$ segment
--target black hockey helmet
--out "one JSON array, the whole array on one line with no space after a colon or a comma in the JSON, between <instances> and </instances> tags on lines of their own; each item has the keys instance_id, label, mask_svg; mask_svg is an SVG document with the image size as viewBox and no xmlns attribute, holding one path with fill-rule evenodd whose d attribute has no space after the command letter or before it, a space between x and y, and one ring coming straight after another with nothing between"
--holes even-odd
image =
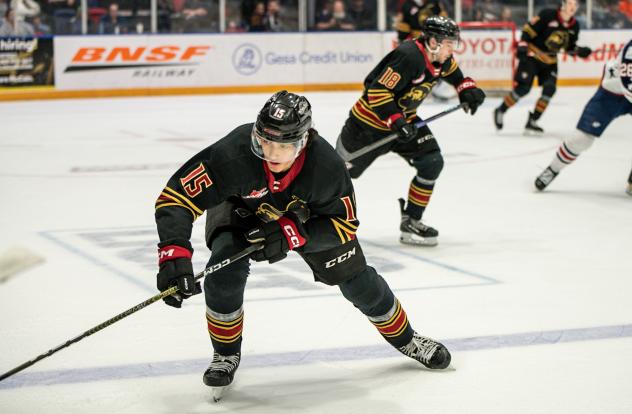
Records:
<instances>
[{"instance_id":1,"label":"black hockey helmet","mask_svg":"<svg viewBox=\"0 0 632 414\"><path fill-rule=\"evenodd\" d=\"M268 100L259 113L255 125L255 132L261 137L268 140L283 143L291 143L300 140L312 126L312 117L311 106L305 97L283 90L276 93Z\"/></svg>"},{"instance_id":2,"label":"black hockey helmet","mask_svg":"<svg viewBox=\"0 0 632 414\"><path fill-rule=\"evenodd\" d=\"M283 144L293 144L298 155L307 142L309 130L312 126L312 116L311 105L305 97L283 90L274 94L265 104L259 113L251 134L253 151L258 157L266 159L262 148L262 141L270 141Z\"/></svg>"},{"instance_id":3,"label":"black hockey helmet","mask_svg":"<svg viewBox=\"0 0 632 414\"><path fill-rule=\"evenodd\" d=\"M434 37L439 44L445 39L453 40L458 43L460 36L460 30L457 24L450 18L442 16L430 16L425 21L422 27L422 38L426 41Z\"/></svg>"}]
</instances>

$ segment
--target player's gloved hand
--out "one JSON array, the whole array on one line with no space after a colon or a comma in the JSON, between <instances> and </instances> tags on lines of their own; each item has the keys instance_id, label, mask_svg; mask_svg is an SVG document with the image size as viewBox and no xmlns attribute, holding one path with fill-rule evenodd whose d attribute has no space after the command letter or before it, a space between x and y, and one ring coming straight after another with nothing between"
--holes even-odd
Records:
<instances>
[{"instance_id":1,"label":"player's gloved hand","mask_svg":"<svg viewBox=\"0 0 632 414\"><path fill-rule=\"evenodd\" d=\"M387 125L395 132L398 134L397 142L407 143L415 139L417 130L413 124L406 122L406 121L401 114L397 114L397 115L389 117L387 121Z\"/></svg>"},{"instance_id":2,"label":"player's gloved hand","mask_svg":"<svg viewBox=\"0 0 632 414\"><path fill-rule=\"evenodd\" d=\"M470 115L474 115L477 109L484 101L486 96L482 89L477 87L475 81L468 77L466 77L456 88L459 97L460 103L466 103L467 105L464 109L467 113L469 109Z\"/></svg>"},{"instance_id":3,"label":"player's gloved hand","mask_svg":"<svg viewBox=\"0 0 632 414\"><path fill-rule=\"evenodd\" d=\"M517 44L516 55L517 60L522 60L526 58L528 55L528 47L527 42L523 41L522 41Z\"/></svg>"},{"instance_id":4,"label":"player's gloved hand","mask_svg":"<svg viewBox=\"0 0 632 414\"><path fill-rule=\"evenodd\" d=\"M251 243L263 243L263 248L254 252L249 256L256 261L263 261L267 260L270 263L274 263L283 259L287 256L287 252L302 246L306 243L305 231L299 219L292 212L288 212L276 221L265 223L260 226L250 230L246 234L246 239Z\"/></svg>"},{"instance_id":5,"label":"player's gloved hand","mask_svg":"<svg viewBox=\"0 0 632 414\"><path fill-rule=\"evenodd\" d=\"M158 290L163 291L173 286L178 286L179 291L172 295L163 298L164 302L168 305L176 308L180 308L184 299L202 292L202 290L199 282L195 282L191 260L192 254L192 250L186 247L171 244L162 246L159 243L159 272L157 276L157 286Z\"/></svg>"},{"instance_id":6,"label":"player's gloved hand","mask_svg":"<svg viewBox=\"0 0 632 414\"><path fill-rule=\"evenodd\" d=\"M579 56L581 58L585 58L589 56L592 52L591 48L582 46L577 46L575 50L578 57Z\"/></svg>"}]
</instances>

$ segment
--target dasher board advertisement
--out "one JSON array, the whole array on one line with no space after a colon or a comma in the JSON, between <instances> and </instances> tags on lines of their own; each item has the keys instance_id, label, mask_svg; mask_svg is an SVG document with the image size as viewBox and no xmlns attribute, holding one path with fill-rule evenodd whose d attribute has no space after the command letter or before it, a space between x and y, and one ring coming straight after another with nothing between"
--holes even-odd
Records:
<instances>
[{"instance_id":1,"label":"dasher board advertisement","mask_svg":"<svg viewBox=\"0 0 632 414\"><path fill-rule=\"evenodd\" d=\"M131 88L238 86L309 84L361 83L363 78L377 63L384 53L381 43L381 33L258 34L188 35L59 37L55 39L56 56L55 63L56 84L58 89L65 90Z\"/></svg>"},{"instance_id":2,"label":"dasher board advertisement","mask_svg":"<svg viewBox=\"0 0 632 414\"><path fill-rule=\"evenodd\" d=\"M54 85L53 68L53 38L0 37L0 88L12 87Z\"/></svg>"}]
</instances>

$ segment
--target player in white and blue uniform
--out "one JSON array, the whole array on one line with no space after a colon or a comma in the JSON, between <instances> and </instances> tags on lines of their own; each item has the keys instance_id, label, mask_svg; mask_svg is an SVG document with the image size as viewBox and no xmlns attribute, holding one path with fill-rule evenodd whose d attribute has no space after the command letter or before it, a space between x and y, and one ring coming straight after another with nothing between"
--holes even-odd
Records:
<instances>
[{"instance_id":1,"label":"player in white and blue uniform","mask_svg":"<svg viewBox=\"0 0 632 414\"><path fill-rule=\"evenodd\" d=\"M536 188L541 191L545 189L561 170L570 164L583 152L590 147L595 139L600 137L604 131L615 118L625 115L632 115L632 39L620 51L616 58L606 63L600 85L597 91L586 105L577 125L577 129L572 137L567 138L559 147L551 164L536 178L535 183ZM627 193L632 196L632 170L628 179Z\"/></svg>"}]
</instances>

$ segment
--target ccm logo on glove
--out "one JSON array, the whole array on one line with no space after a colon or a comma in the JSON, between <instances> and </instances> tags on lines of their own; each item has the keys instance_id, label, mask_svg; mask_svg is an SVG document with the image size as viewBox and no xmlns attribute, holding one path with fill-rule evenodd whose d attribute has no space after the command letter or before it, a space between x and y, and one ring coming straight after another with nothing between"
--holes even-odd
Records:
<instances>
[{"instance_id":1,"label":"ccm logo on glove","mask_svg":"<svg viewBox=\"0 0 632 414\"><path fill-rule=\"evenodd\" d=\"M476 85L475 81L470 78L466 78L456 87L457 93L459 93L464 90L467 89L475 88L477 86Z\"/></svg>"},{"instance_id":2,"label":"ccm logo on glove","mask_svg":"<svg viewBox=\"0 0 632 414\"><path fill-rule=\"evenodd\" d=\"M278 221L283 231L288 243L290 250L297 248L303 245L306 241L299 233L294 222L286 217L281 217Z\"/></svg>"},{"instance_id":3,"label":"ccm logo on glove","mask_svg":"<svg viewBox=\"0 0 632 414\"><path fill-rule=\"evenodd\" d=\"M161 264L166 261L171 260L178 258L192 258L192 254L191 251L183 247L175 245L170 245L162 248L158 250L159 264Z\"/></svg>"}]
</instances>

